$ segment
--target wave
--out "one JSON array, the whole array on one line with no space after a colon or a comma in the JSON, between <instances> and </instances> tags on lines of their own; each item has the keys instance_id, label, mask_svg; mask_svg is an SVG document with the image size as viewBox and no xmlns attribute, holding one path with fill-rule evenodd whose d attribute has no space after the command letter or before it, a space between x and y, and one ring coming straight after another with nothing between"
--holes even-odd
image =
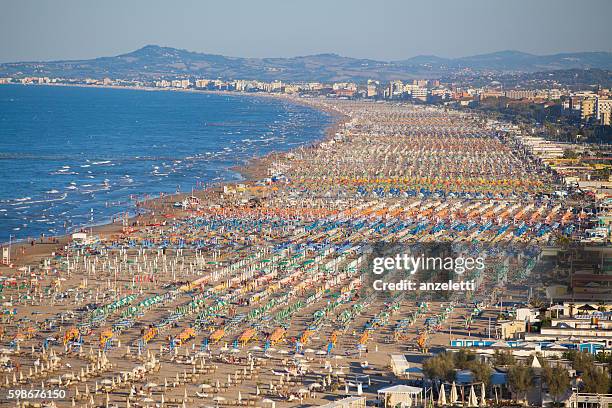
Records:
<instances>
[{"instance_id":1,"label":"wave","mask_svg":"<svg viewBox=\"0 0 612 408\"><path fill-rule=\"evenodd\" d=\"M63 193L62 195L56 198L49 199L45 200L37 200L25 202L25 204L33 204L46 203L51 202L62 201L67 197L67 193Z\"/></svg>"}]
</instances>

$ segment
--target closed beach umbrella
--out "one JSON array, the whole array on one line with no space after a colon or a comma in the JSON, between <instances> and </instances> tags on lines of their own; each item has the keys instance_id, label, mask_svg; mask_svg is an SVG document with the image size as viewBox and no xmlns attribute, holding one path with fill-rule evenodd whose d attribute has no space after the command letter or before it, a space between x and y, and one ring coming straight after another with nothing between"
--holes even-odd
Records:
<instances>
[{"instance_id":1,"label":"closed beach umbrella","mask_svg":"<svg viewBox=\"0 0 612 408\"><path fill-rule=\"evenodd\" d=\"M486 406L486 398L485 387L484 383L481 383L481 397L480 406Z\"/></svg>"},{"instance_id":2,"label":"closed beach umbrella","mask_svg":"<svg viewBox=\"0 0 612 408\"><path fill-rule=\"evenodd\" d=\"M475 392L473 384L470 388L470 391L468 401L468 407L477 407L478 405L478 401Z\"/></svg>"},{"instance_id":3,"label":"closed beach umbrella","mask_svg":"<svg viewBox=\"0 0 612 408\"><path fill-rule=\"evenodd\" d=\"M458 398L458 396L455 382L453 381L450 393L450 404L454 404L457 402Z\"/></svg>"},{"instance_id":4,"label":"closed beach umbrella","mask_svg":"<svg viewBox=\"0 0 612 408\"><path fill-rule=\"evenodd\" d=\"M440 389L438 401L438 405L443 406L447 404L444 385L445 384L441 384Z\"/></svg>"}]
</instances>

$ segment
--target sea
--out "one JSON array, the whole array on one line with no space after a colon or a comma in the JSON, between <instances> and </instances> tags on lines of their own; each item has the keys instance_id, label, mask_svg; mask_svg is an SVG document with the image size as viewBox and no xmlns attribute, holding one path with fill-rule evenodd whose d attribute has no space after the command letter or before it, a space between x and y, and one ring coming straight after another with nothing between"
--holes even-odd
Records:
<instances>
[{"instance_id":1,"label":"sea","mask_svg":"<svg viewBox=\"0 0 612 408\"><path fill-rule=\"evenodd\" d=\"M327 113L284 100L256 96L126 89L24 85L0 85L0 242L62 235L86 226L102 224L126 212L134 214L136 200L165 193L186 192L214 183L242 180L231 168L272 151L283 151L307 144L323 137L326 128L333 120Z\"/></svg>"}]
</instances>

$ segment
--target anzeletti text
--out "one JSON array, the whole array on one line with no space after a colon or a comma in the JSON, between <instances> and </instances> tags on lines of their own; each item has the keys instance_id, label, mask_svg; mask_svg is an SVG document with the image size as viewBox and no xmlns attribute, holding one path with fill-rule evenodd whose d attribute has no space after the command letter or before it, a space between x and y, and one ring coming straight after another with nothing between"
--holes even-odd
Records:
<instances>
[{"instance_id":1,"label":"anzeletti text","mask_svg":"<svg viewBox=\"0 0 612 408\"><path fill-rule=\"evenodd\" d=\"M450 290L455 291L475 291L475 285L474 280L468 281L454 281L450 280L446 282L414 282L410 280L402 280L395 282L385 282L381 280L375 280L373 283L374 290L379 291L413 291L417 290L424 291L446 291Z\"/></svg>"}]
</instances>

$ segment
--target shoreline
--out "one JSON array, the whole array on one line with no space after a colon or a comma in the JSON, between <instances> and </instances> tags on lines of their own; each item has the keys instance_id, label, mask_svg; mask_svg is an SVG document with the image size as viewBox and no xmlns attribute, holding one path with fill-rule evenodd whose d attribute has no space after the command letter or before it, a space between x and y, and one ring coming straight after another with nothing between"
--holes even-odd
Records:
<instances>
[{"instance_id":1,"label":"shoreline","mask_svg":"<svg viewBox=\"0 0 612 408\"><path fill-rule=\"evenodd\" d=\"M33 84L21 86L42 86L111 89L142 91L177 92L269 98L280 100L314 109L320 112L327 113L330 117L330 123L323 127L323 137L311 141L284 151L274 150L264 155L251 158L244 164L237 164L226 169L239 175L244 179L239 181L222 180L214 185L203 190L195 190L188 192L169 194L139 202L134 209L144 209L144 213L132 215L127 219L128 226L135 224L150 223L157 220L159 214L154 210L163 210L174 216L186 214L179 209L172 207L173 203L184 199L194 193L195 196L204 196L213 192L225 185L238 183L250 185L266 177L268 166L274 159L290 153L297 149L310 149L334 137L338 129L348 119L345 115L333 109L312 104L302 98L270 93L254 93L223 91L162 88L100 85L64 84ZM74 227L73 232L36 238L26 238L0 243L0 247L10 247L11 266L0 264L0 271L7 269L15 268L52 255L61 250L72 240L72 234L81 231L85 231L92 235L107 237L117 234L123 233L124 226L122 220L108 219L97 224Z\"/></svg>"}]
</instances>

